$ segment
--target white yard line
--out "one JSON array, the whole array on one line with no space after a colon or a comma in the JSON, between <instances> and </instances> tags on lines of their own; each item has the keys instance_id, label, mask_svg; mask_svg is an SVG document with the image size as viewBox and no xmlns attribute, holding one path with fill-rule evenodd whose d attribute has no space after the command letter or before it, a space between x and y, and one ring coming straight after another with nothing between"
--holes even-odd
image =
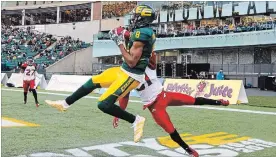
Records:
<instances>
[{"instance_id":1,"label":"white yard line","mask_svg":"<svg viewBox=\"0 0 276 157\"><path fill-rule=\"evenodd\" d=\"M42 94L51 95L64 96L68 96L72 94L59 93L45 92L38 92L37 90L37 93ZM2 88L1 90L9 91L22 92L23 92L23 88L22 90L14 89L10 89ZM86 96L83 98L98 99L99 97L90 96ZM141 101L134 100L130 100L130 102L142 103L141 102Z\"/></svg>"},{"instance_id":2,"label":"white yard line","mask_svg":"<svg viewBox=\"0 0 276 157\"><path fill-rule=\"evenodd\" d=\"M229 108L220 108L216 107L204 106L185 106L183 107L192 108L198 108L202 109L215 110L219 110L232 112L236 112L251 113L257 114L270 115L276 115L276 112L270 112L262 111L246 110L237 109Z\"/></svg>"},{"instance_id":3,"label":"white yard line","mask_svg":"<svg viewBox=\"0 0 276 157\"><path fill-rule=\"evenodd\" d=\"M254 114L271 115L276 115L276 112L257 111L251 110L234 109L232 108L221 108L217 107L203 106L184 106L182 107L191 108L196 108L212 110L217 110L233 112L237 112L248 113ZM37 92L40 94L52 95L65 96L69 96L70 94L57 93L47 92ZM8 89L2 88L1 90L7 91L22 92L23 90L12 89ZM100 98L99 97L89 96L85 96L85 98L96 99ZM130 100L130 102L141 103L141 101L134 100Z\"/></svg>"}]
</instances>

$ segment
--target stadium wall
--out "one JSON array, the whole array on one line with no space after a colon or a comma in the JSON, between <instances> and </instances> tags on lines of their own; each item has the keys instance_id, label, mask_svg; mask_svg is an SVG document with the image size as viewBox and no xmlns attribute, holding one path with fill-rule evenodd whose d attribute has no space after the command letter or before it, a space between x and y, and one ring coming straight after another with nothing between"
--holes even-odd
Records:
<instances>
[{"instance_id":1,"label":"stadium wall","mask_svg":"<svg viewBox=\"0 0 276 157\"><path fill-rule=\"evenodd\" d=\"M97 21L82 22L76 23L58 24L49 25L45 25L45 33L47 33L59 36L68 36L68 35L74 38L74 39L78 38L83 41L88 42L92 42L93 40L93 35L98 33L99 29L99 20L95 20Z\"/></svg>"},{"instance_id":2,"label":"stadium wall","mask_svg":"<svg viewBox=\"0 0 276 157\"><path fill-rule=\"evenodd\" d=\"M37 25L32 25L31 27L35 30L46 33L51 34L55 36L59 36L62 37L66 36L70 36L75 39L79 38L80 40L91 43L92 41L93 43L93 35L98 33L100 25L99 27L99 24L100 20L94 20L92 21L85 22L69 23L57 24ZM19 28L26 27L30 27L30 25L28 26L15 26Z\"/></svg>"},{"instance_id":3,"label":"stadium wall","mask_svg":"<svg viewBox=\"0 0 276 157\"><path fill-rule=\"evenodd\" d=\"M117 17L119 18L111 19L102 19L101 22L101 31L108 31L120 26L124 26L124 18L122 17Z\"/></svg>"},{"instance_id":4,"label":"stadium wall","mask_svg":"<svg viewBox=\"0 0 276 157\"><path fill-rule=\"evenodd\" d=\"M50 66L46 68L46 72L49 73L62 73L66 72L71 73L91 73L92 71L92 63L97 63L98 59L94 58L93 57L91 51L92 51L92 47L88 47L88 48L81 50L73 52L67 56Z\"/></svg>"},{"instance_id":5,"label":"stadium wall","mask_svg":"<svg viewBox=\"0 0 276 157\"><path fill-rule=\"evenodd\" d=\"M229 47L246 46L276 44L276 29L273 30L261 31L232 34L215 35L203 36L181 37L165 38L157 38L155 51L174 49L184 49L207 48L218 48ZM100 57L116 55L121 55L118 46L111 40L95 40L93 48L94 52L94 57Z\"/></svg>"}]
</instances>

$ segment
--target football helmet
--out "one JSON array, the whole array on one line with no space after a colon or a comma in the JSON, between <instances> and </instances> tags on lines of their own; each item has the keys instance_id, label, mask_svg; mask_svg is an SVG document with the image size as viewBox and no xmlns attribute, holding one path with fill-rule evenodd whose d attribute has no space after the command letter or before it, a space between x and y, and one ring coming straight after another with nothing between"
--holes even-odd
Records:
<instances>
[{"instance_id":1,"label":"football helmet","mask_svg":"<svg viewBox=\"0 0 276 157\"><path fill-rule=\"evenodd\" d=\"M34 63L34 61L32 57L28 57L26 61L27 64L29 65L33 65Z\"/></svg>"},{"instance_id":2,"label":"football helmet","mask_svg":"<svg viewBox=\"0 0 276 157\"><path fill-rule=\"evenodd\" d=\"M156 20L157 16L155 10L151 7L147 5L139 5L133 9L130 13L130 26L129 26L131 31L133 31L133 29L135 29L139 28L144 27L150 24L155 20Z\"/></svg>"}]
</instances>

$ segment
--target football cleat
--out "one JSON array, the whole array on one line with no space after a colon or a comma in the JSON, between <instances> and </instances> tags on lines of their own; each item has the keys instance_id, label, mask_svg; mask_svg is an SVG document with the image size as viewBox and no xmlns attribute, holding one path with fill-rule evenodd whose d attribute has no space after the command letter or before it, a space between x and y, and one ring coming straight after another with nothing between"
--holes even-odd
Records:
<instances>
[{"instance_id":1,"label":"football cleat","mask_svg":"<svg viewBox=\"0 0 276 157\"><path fill-rule=\"evenodd\" d=\"M49 100L45 100L46 103L51 106L62 112L66 111L69 106L66 106L65 101L63 100L53 101Z\"/></svg>"},{"instance_id":2,"label":"football cleat","mask_svg":"<svg viewBox=\"0 0 276 157\"><path fill-rule=\"evenodd\" d=\"M218 101L220 101L222 106L228 106L230 104L229 101L230 100L225 100L221 99Z\"/></svg>"},{"instance_id":3,"label":"football cleat","mask_svg":"<svg viewBox=\"0 0 276 157\"><path fill-rule=\"evenodd\" d=\"M143 135L143 130L145 122L145 118L138 115L137 115L134 124L133 122L134 134L134 141L135 143L139 142Z\"/></svg>"},{"instance_id":4,"label":"football cleat","mask_svg":"<svg viewBox=\"0 0 276 157\"><path fill-rule=\"evenodd\" d=\"M198 151L196 151L190 147L188 148L192 151L188 154L192 157L199 157L199 154L196 152Z\"/></svg>"},{"instance_id":5,"label":"football cleat","mask_svg":"<svg viewBox=\"0 0 276 157\"><path fill-rule=\"evenodd\" d=\"M36 103L36 107L39 107L41 105L38 103Z\"/></svg>"}]
</instances>

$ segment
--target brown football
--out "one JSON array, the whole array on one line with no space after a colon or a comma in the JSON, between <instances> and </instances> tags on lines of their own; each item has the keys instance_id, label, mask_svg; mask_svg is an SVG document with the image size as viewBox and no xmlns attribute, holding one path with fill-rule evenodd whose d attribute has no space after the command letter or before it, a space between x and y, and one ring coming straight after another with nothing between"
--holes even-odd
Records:
<instances>
[{"instance_id":1,"label":"brown football","mask_svg":"<svg viewBox=\"0 0 276 157\"><path fill-rule=\"evenodd\" d=\"M130 32L126 30L124 34L124 38L127 40L129 40L130 36Z\"/></svg>"}]
</instances>

